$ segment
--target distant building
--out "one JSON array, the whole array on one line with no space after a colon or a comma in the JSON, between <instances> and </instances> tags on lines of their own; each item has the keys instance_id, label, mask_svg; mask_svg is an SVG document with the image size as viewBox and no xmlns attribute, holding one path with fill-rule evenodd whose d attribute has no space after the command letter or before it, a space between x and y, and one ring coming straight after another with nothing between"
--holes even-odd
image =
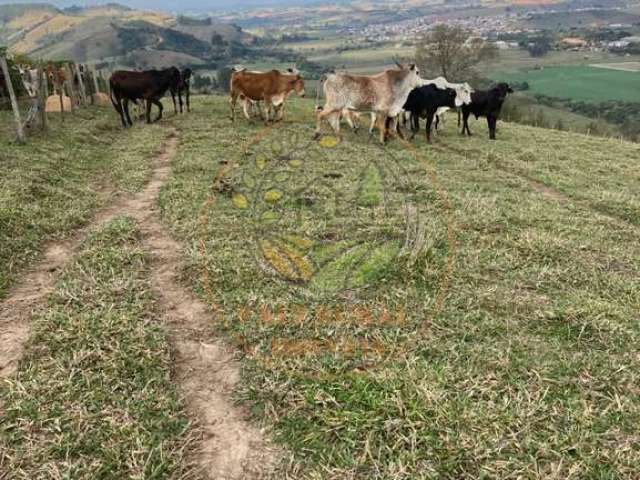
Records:
<instances>
[{"instance_id":1,"label":"distant building","mask_svg":"<svg viewBox=\"0 0 640 480\"><path fill-rule=\"evenodd\" d=\"M619 40L617 41L612 41L607 43L608 48L625 48L630 45L631 42L623 40Z\"/></svg>"},{"instance_id":2,"label":"distant building","mask_svg":"<svg viewBox=\"0 0 640 480\"><path fill-rule=\"evenodd\" d=\"M636 44L640 43L640 36L629 36L627 37L622 38L619 40L623 42L627 42L630 44Z\"/></svg>"},{"instance_id":3,"label":"distant building","mask_svg":"<svg viewBox=\"0 0 640 480\"><path fill-rule=\"evenodd\" d=\"M560 45L565 48L583 48L588 46L588 42L582 38L576 37L565 37L560 40Z\"/></svg>"}]
</instances>

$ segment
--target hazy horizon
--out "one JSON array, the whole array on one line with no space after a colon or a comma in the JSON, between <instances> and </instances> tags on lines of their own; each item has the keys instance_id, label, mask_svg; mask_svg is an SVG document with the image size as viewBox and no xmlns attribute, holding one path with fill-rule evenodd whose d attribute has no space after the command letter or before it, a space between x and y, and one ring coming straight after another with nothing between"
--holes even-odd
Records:
<instances>
[{"instance_id":1,"label":"hazy horizon","mask_svg":"<svg viewBox=\"0 0 640 480\"><path fill-rule=\"evenodd\" d=\"M319 0L205 0L207 1L198 0L96 0L0 0L0 5L15 4L50 4L60 8L64 8L74 6L90 6L101 5L111 3L118 3L133 8L152 10L160 10L176 12L185 11L210 11L215 9L236 10L264 6L272 6L280 4L285 4L287 5L321 3Z\"/></svg>"}]
</instances>

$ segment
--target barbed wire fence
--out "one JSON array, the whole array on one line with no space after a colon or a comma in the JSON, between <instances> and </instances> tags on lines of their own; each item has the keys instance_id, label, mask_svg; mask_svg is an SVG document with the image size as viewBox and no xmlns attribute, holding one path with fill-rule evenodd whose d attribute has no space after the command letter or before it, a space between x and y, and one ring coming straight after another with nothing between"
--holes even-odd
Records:
<instances>
[{"instance_id":1,"label":"barbed wire fence","mask_svg":"<svg viewBox=\"0 0 640 480\"><path fill-rule=\"evenodd\" d=\"M109 104L108 85L104 72L98 71L89 65L71 63L59 64L51 62L40 62L28 66L16 65L5 56L0 56L0 144L14 141L20 144L26 143L31 135L49 133L52 126L59 129L65 122L65 118L70 115L75 115L78 110L91 105L105 106Z\"/></svg>"}]
</instances>

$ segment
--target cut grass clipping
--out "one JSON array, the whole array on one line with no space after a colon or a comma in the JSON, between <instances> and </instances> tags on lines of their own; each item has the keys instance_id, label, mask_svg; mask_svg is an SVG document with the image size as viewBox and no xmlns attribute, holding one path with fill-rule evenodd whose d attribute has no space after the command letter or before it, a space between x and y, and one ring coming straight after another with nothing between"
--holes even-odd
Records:
<instances>
[{"instance_id":1,"label":"cut grass clipping","mask_svg":"<svg viewBox=\"0 0 640 480\"><path fill-rule=\"evenodd\" d=\"M188 423L175 389L170 380L170 357L165 333L155 319L149 282L146 274L148 258L142 248L134 220L122 217L114 220L89 238L77 258L65 271L49 301L49 309L35 318L34 332L16 379L0 387L0 403L3 407L0 434L0 479L6 471L11 479L65 478L77 480L82 479L166 478L179 472Z\"/></svg>"}]
</instances>

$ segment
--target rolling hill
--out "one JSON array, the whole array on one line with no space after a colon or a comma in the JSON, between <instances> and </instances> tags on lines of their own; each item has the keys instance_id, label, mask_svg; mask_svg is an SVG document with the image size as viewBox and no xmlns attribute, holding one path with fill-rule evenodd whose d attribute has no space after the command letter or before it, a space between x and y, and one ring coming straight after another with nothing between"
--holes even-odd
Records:
<instances>
[{"instance_id":1,"label":"rolling hill","mask_svg":"<svg viewBox=\"0 0 640 480\"><path fill-rule=\"evenodd\" d=\"M31 4L27 5L0 5L0 44L7 44L13 52L46 59L66 59L82 62L104 62L115 65L141 66L196 65L223 60L229 54L227 50L230 44L240 45L243 50L255 41L254 37L234 25L215 23L208 19L200 20L172 16L162 13L132 9L118 4L110 4L97 7L59 9L49 4Z\"/></svg>"}]
</instances>

